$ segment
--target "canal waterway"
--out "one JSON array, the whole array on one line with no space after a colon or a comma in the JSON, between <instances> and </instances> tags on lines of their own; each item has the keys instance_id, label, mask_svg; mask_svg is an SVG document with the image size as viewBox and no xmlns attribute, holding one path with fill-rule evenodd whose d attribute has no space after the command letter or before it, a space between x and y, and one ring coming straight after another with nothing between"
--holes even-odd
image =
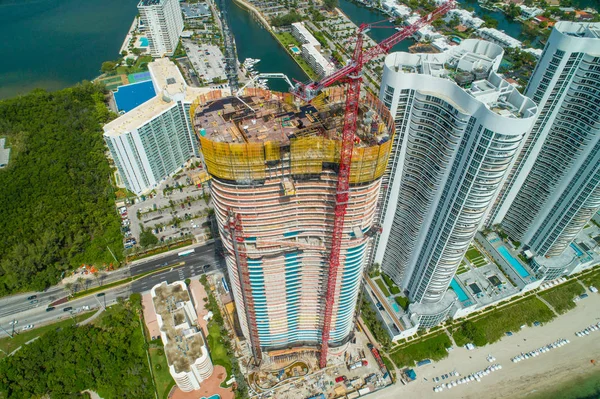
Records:
<instances>
[{"instance_id":1,"label":"canal waterway","mask_svg":"<svg viewBox=\"0 0 600 399\"><path fill-rule=\"evenodd\" d=\"M107 60L116 59L121 45L137 11L137 0L0 0L0 53L2 57L0 64L0 99L26 93L35 88L54 90L70 86L85 79L90 80L99 75L102 62Z\"/></svg>"},{"instance_id":2,"label":"canal waterway","mask_svg":"<svg viewBox=\"0 0 600 399\"><path fill-rule=\"evenodd\" d=\"M283 73L291 79L295 79L301 81L305 81L309 79L304 72L272 35L257 21L253 17L249 12L239 6L232 0L224 0L228 8L229 22L230 28L235 38L238 57L241 63L247 58L260 59L261 61L255 65L255 70L262 72ZM270 89L278 91L288 91L289 87L285 81L278 79L270 79L268 83Z\"/></svg>"},{"instance_id":3,"label":"canal waterway","mask_svg":"<svg viewBox=\"0 0 600 399\"><path fill-rule=\"evenodd\" d=\"M378 10L366 7L347 0L339 0L339 7L346 16L354 23L358 26L363 23L373 23L388 19L389 16ZM387 26L390 28L381 28L373 29L367 33L370 37L378 43L396 33L391 23L386 21L378 26ZM392 48L392 51L401 51L408 52L408 47L416 43L411 39L406 39Z\"/></svg>"}]
</instances>

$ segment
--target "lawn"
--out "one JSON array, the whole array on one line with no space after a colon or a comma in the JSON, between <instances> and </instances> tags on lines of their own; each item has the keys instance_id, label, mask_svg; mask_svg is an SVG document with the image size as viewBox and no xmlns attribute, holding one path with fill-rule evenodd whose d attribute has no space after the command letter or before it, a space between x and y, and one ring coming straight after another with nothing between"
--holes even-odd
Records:
<instances>
[{"instance_id":1,"label":"lawn","mask_svg":"<svg viewBox=\"0 0 600 399\"><path fill-rule=\"evenodd\" d=\"M149 351L155 383L160 398L166 398L171 388L175 383L170 373L166 357L163 348L150 348Z\"/></svg>"},{"instance_id":2,"label":"lawn","mask_svg":"<svg viewBox=\"0 0 600 399\"><path fill-rule=\"evenodd\" d=\"M467 272L470 270L467 265L465 261L463 260L462 260L457 270L456 274L459 275Z\"/></svg>"},{"instance_id":3,"label":"lawn","mask_svg":"<svg viewBox=\"0 0 600 399\"><path fill-rule=\"evenodd\" d=\"M209 334L207 338L208 344L209 349L212 361L214 365L220 365L225 368L227 373L227 377L225 381L231 377L231 361L227 353L227 349L221 340L221 335L220 326L212 320L208 325Z\"/></svg>"},{"instance_id":4,"label":"lawn","mask_svg":"<svg viewBox=\"0 0 600 399\"><path fill-rule=\"evenodd\" d=\"M486 265L487 263L486 259L485 258L477 248L471 244L469 248L466 253L466 257L469 261L472 264L476 267L480 267Z\"/></svg>"},{"instance_id":5,"label":"lawn","mask_svg":"<svg viewBox=\"0 0 600 399\"><path fill-rule=\"evenodd\" d=\"M536 321L543 323L550 321L556 316L538 297L532 296L515 303L496 310L491 311L475 319L471 320L474 328L478 333L483 335L481 344L487 344L499 341L504 335L506 331L519 331L522 325L526 325L531 326ZM462 346L472 340L466 336L460 328L453 332L453 337L457 345ZM471 335L478 335L474 333Z\"/></svg>"},{"instance_id":6,"label":"lawn","mask_svg":"<svg viewBox=\"0 0 600 399\"><path fill-rule=\"evenodd\" d=\"M380 278L376 278L378 279L374 279L374 280L379 287L382 292L386 297L390 296L390 293L385 284Z\"/></svg>"},{"instance_id":7,"label":"lawn","mask_svg":"<svg viewBox=\"0 0 600 399\"><path fill-rule=\"evenodd\" d=\"M577 280L572 280L554 288L549 289L539 294L539 296L548 302L559 314L563 314L577 306L572 300L577 296L582 294L586 291Z\"/></svg>"},{"instance_id":8,"label":"lawn","mask_svg":"<svg viewBox=\"0 0 600 399\"><path fill-rule=\"evenodd\" d=\"M3 353L0 353L0 359L4 357L19 347L35 338L41 336L47 332L56 329L65 327L82 321L92 316L96 312L92 311L75 316L72 320L69 316L66 320L55 323L30 330L25 332L21 332L23 325L18 324L13 338L8 337L0 339L0 349Z\"/></svg>"},{"instance_id":9,"label":"lawn","mask_svg":"<svg viewBox=\"0 0 600 399\"><path fill-rule=\"evenodd\" d=\"M448 356L446 349L452 346L451 342L446 333L442 332L441 333L406 346L389 354L390 359L395 363L397 367L412 366L417 362L426 359L430 359L434 361L440 360Z\"/></svg>"},{"instance_id":10,"label":"lawn","mask_svg":"<svg viewBox=\"0 0 600 399\"><path fill-rule=\"evenodd\" d=\"M393 281L390 277L385 274L382 274L382 277L384 280L389 289L389 291L393 294L399 294L401 291Z\"/></svg>"},{"instance_id":11,"label":"lawn","mask_svg":"<svg viewBox=\"0 0 600 399\"><path fill-rule=\"evenodd\" d=\"M281 44L285 49L304 71L312 80L317 80L320 78L302 56L297 56L291 53L289 46L293 45L301 49L302 46L290 33L284 32L275 35Z\"/></svg>"}]
</instances>

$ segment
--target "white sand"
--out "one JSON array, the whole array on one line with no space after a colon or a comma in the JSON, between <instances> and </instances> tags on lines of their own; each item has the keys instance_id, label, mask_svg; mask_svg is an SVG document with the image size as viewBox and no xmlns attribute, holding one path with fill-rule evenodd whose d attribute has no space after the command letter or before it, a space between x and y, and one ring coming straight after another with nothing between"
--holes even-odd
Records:
<instances>
[{"instance_id":1,"label":"white sand","mask_svg":"<svg viewBox=\"0 0 600 399\"><path fill-rule=\"evenodd\" d=\"M510 337L505 337L497 343L470 351L463 348L455 348L445 360L415 369L417 376L417 380L405 386L399 383L376 394L377 399L396 399L401 397L416 398L519 398L550 389L578 376L600 371L600 365L591 364L591 358L600 363L600 331L592 332L587 337L576 337L574 333L600 321L600 294L590 294L589 298L579 301L576 308L543 326L526 328ZM438 392L433 392L433 387L447 381L433 382L433 378L456 369L462 377L483 369L490 365L485 358L491 353L503 368L483 377L479 383L475 381ZM553 342L560 338L569 339L571 343L517 363L512 363L511 358L523 352L528 352ZM452 377L451 381L461 377Z\"/></svg>"}]
</instances>

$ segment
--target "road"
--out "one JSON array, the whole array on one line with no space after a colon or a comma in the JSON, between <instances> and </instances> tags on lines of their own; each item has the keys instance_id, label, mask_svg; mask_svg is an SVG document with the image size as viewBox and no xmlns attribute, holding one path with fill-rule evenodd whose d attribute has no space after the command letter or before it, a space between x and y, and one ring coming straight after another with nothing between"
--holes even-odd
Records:
<instances>
[{"instance_id":1,"label":"road","mask_svg":"<svg viewBox=\"0 0 600 399\"><path fill-rule=\"evenodd\" d=\"M194 253L184 257L180 257L175 253L145 261L141 260L129 266L107 274L100 282L103 285L129 277L138 275L168 265L174 265L171 269L141 278L126 286L110 289L105 292L105 296L99 297L95 294L77 299L55 306L54 310L47 312L46 308L53 302L66 296L69 292L61 285L52 287L45 292L37 293L26 293L0 299L0 326L10 332L12 327L8 324L13 320L18 320L17 330L28 324L38 325L60 320L70 316L68 312L62 310L67 307L72 307L74 312L80 311L83 306L94 308L115 303L118 297L126 298L133 293L142 293L148 291L155 285L163 281L171 282L201 275L203 271L204 265L210 265L205 272L215 271L223 265L215 250L214 241L210 243L195 247ZM37 303L31 304L27 297L33 295L37 295ZM0 338L5 337L6 333L0 329ZM97 286L98 281L94 280L90 287ZM179 266L181 262L185 263Z\"/></svg>"}]
</instances>

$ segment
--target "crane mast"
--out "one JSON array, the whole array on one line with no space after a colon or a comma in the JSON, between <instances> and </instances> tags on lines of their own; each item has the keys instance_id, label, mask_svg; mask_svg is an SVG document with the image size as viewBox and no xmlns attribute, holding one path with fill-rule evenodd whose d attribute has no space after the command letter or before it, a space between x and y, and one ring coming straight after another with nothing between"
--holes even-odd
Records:
<instances>
[{"instance_id":1,"label":"crane mast","mask_svg":"<svg viewBox=\"0 0 600 399\"><path fill-rule=\"evenodd\" d=\"M358 28L356 44L352 58L348 64L319 81L306 84L298 82L292 91L294 95L304 101L310 102L323 89L336 83L347 83L345 110L345 119L343 128L338 177L336 188L336 199L334 211L335 215L329 260L329 268L326 289L324 318L321 338L320 367L324 368L327 363L327 357L333 311L333 305L336 292L344 223L349 197L349 180L355 132L357 131L357 124L362 77L362 69L365 64L377 57L388 53L394 45L411 36L419 30L455 7L454 0L449 0L431 13L424 16L373 47L363 50L364 34L376 24L363 24Z\"/></svg>"}]
</instances>

